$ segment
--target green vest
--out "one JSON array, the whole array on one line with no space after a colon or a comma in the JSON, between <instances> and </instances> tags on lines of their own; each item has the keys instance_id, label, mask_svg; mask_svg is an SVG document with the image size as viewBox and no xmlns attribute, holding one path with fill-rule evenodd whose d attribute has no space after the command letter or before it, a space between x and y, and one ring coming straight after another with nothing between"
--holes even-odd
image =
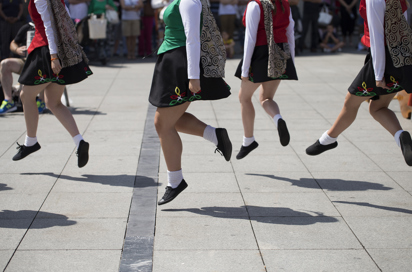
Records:
<instances>
[{"instance_id":1,"label":"green vest","mask_svg":"<svg viewBox=\"0 0 412 272\"><path fill-rule=\"evenodd\" d=\"M158 51L158 55L179 47L186 46L186 37L182 20L179 9L180 1L182 0L174 0L166 9L164 13L163 18L165 25L165 35L164 40L160 47ZM203 27L201 22L200 29Z\"/></svg>"}]
</instances>

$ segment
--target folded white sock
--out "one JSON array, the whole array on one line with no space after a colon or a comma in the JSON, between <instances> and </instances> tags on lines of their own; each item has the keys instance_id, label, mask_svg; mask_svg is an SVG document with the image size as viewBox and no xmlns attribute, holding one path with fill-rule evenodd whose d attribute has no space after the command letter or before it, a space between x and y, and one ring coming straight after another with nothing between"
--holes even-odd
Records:
<instances>
[{"instance_id":1,"label":"folded white sock","mask_svg":"<svg viewBox=\"0 0 412 272\"><path fill-rule=\"evenodd\" d=\"M171 188L176 188L180 184L183 179L182 168L181 170L175 171L167 171L168 186L173 187Z\"/></svg>"},{"instance_id":2,"label":"folded white sock","mask_svg":"<svg viewBox=\"0 0 412 272\"><path fill-rule=\"evenodd\" d=\"M216 134L215 128L209 125L207 125L203 133L203 138L204 138L209 141L213 143L215 144L213 145L218 145L218 142Z\"/></svg>"},{"instance_id":3,"label":"folded white sock","mask_svg":"<svg viewBox=\"0 0 412 272\"><path fill-rule=\"evenodd\" d=\"M405 130L400 130L396 132L394 136L394 138L398 146L401 147L400 142L400 134Z\"/></svg>"},{"instance_id":4,"label":"folded white sock","mask_svg":"<svg viewBox=\"0 0 412 272\"><path fill-rule=\"evenodd\" d=\"M333 138L328 135L328 131L327 131L323 133L319 140L320 144L324 145L328 145L333 143L337 141L337 138Z\"/></svg>"},{"instance_id":5,"label":"folded white sock","mask_svg":"<svg viewBox=\"0 0 412 272\"><path fill-rule=\"evenodd\" d=\"M78 149L80 141L83 140L84 140L81 134L79 134L75 136L74 135L73 140L75 144L77 149Z\"/></svg>"},{"instance_id":6,"label":"folded white sock","mask_svg":"<svg viewBox=\"0 0 412 272\"><path fill-rule=\"evenodd\" d=\"M243 137L243 144L241 144L245 147L246 147L253 143L255 140L254 136L248 138L244 136Z\"/></svg>"},{"instance_id":7,"label":"folded white sock","mask_svg":"<svg viewBox=\"0 0 412 272\"><path fill-rule=\"evenodd\" d=\"M26 135L25 140L25 141L24 145L28 147L35 145L37 142L37 137L30 137Z\"/></svg>"},{"instance_id":8,"label":"folded white sock","mask_svg":"<svg viewBox=\"0 0 412 272\"><path fill-rule=\"evenodd\" d=\"M276 114L273 118L273 119L277 128L278 125L278 121L279 119L283 119L281 115L280 114Z\"/></svg>"}]
</instances>

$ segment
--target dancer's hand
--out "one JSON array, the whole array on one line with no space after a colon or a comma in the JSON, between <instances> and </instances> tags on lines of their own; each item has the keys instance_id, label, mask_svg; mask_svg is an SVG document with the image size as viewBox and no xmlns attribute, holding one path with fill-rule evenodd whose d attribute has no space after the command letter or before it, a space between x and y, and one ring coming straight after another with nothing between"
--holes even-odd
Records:
<instances>
[{"instance_id":1,"label":"dancer's hand","mask_svg":"<svg viewBox=\"0 0 412 272\"><path fill-rule=\"evenodd\" d=\"M379 81L377 79L376 84L376 86L384 89L390 89L386 84L385 78L383 78L383 79Z\"/></svg>"},{"instance_id":2,"label":"dancer's hand","mask_svg":"<svg viewBox=\"0 0 412 272\"><path fill-rule=\"evenodd\" d=\"M198 79L190 79L189 82L189 88L192 93L198 93L201 89L200 84L200 80Z\"/></svg>"},{"instance_id":3,"label":"dancer's hand","mask_svg":"<svg viewBox=\"0 0 412 272\"><path fill-rule=\"evenodd\" d=\"M53 71L56 75L59 74L62 68L59 60L57 56L57 54L52 54L51 57L51 59L55 59L51 61L51 67Z\"/></svg>"}]
</instances>

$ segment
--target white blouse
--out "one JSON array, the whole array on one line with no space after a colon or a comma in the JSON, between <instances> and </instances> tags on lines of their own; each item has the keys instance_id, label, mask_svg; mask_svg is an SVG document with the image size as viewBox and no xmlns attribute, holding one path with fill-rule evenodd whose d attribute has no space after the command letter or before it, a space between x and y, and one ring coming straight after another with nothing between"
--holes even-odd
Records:
<instances>
[{"instance_id":1,"label":"white blouse","mask_svg":"<svg viewBox=\"0 0 412 272\"><path fill-rule=\"evenodd\" d=\"M384 30L384 19L386 7L386 3L385 0L366 0L366 8L368 25L370 37L370 47L372 58L372 62L375 74L375 79L379 81L383 79L384 76L386 60L385 55L385 43L386 45ZM407 15L405 11L404 15L407 20Z\"/></svg>"},{"instance_id":2,"label":"white blouse","mask_svg":"<svg viewBox=\"0 0 412 272\"><path fill-rule=\"evenodd\" d=\"M183 24L186 37L186 44L188 67L188 79L200 79L200 33L200 23L201 19L202 5L200 0L181 0L179 7L179 9Z\"/></svg>"},{"instance_id":3,"label":"white blouse","mask_svg":"<svg viewBox=\"0 0 412 272\"><path fill-rule=\"evenodd\" d=\"M34 3L38 12L41 16L45 29L46 37L47 37L50 54L57 54L58 52L57 47L55 41L53 25L51 24L51 20L49 11L47 5L47 0L34 0ZM70 18L70 13L67 8L67 6L65 6L67 12L68 12Z\"/></svg>"},{"instance_id":4,"label":"white blouse","mask_svg":"<svg viewBox=\"0 0 412 272\"><path fill-rule=\"evenodd\" d=\"M254 1L250 1L247 7L246 16L246 28L245 35L244 50L242 70L241 77L248 77L251 60L255 48L257 37L257 33L260 20L261 11L259 5ZM292 12L290 12L289 20L289 24L286 30L286 35L288 39L288 43L291 51L291 57L294 62L295 52L294 25L294 21L292 17Z\"/></svg>"}]
</instances>

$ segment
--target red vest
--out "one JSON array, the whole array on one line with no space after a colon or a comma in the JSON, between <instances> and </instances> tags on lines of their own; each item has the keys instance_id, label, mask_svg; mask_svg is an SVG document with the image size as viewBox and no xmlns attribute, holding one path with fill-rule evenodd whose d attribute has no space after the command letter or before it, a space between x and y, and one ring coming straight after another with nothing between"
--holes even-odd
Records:
<instances>
[{"instance_id":1,"label":"red vest","mask_svg":"<svg viewBox=\"0 0 412 272\"><path fill-rule=\"evenodd\" d=\"M276 5L276 14L272 14L273 22L273 31L274 39L276 43L284 43L288 42L286 34L286 29L289 25L290 8L289 4L287 0L282 0L285 12L282 11L282 5L279 0L275 1L271 1ZM258 27L256 46L267 45L267 41L265 28L264 23L264 14L263 7L260 0L251 0L257 2L260 8L260 21ZM246 16L247 8L244 13L243 20L243 25L246 26Z\"/></svg>"},{"instance_id":2,"label":"red vest","mask_svg":"<svg viewBox=\"0 0 412 272\"><path fill-rule=\"evenodd\" d=\"M364 20L364 35L361 40L361 41L365 46L370 47L370 37L368 23L367 19L366 4L365 0L361 0L359 10L361 16ZM407 6L405 1L398 0L401 1L402 11L403 12L405 12L407 10Z\"/></svg>"},{"instance_id":3,"label":"red vest","mask_svg":"<svg viewBox=\"0 0 412 272\"><path fill-rule=\"evenodd\" d=\"M39 47L46 46L48 45L47 35L46 37L45 29L41 16L38 12L34 3L34 0L30 0L28 7L28 11L35 25L35 35L28 49L28 54L29 54L35 49ZM63 4L64 6L64 0L60 0Z\"/></svg>"}]
</instances>

